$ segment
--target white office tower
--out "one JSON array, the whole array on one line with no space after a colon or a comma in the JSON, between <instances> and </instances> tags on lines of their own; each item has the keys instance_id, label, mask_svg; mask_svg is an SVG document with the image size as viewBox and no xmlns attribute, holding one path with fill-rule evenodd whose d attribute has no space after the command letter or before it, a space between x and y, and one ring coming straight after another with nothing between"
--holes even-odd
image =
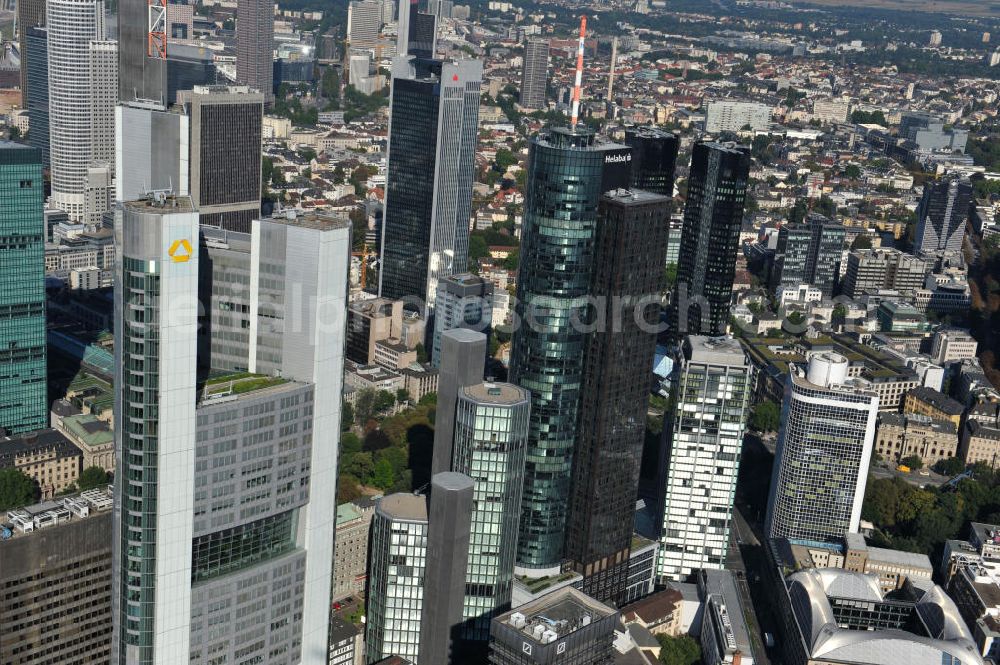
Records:
<instances>
[{"instance_id":1,"label":"white office tower","mask_svg":"<svg viewBox=\"0 0 1000 665\"><path fill-rule=\"evenodd\" d=\"M351 48L374 48L378 43L380 31L382 26L383 7L381 0L355 0L348 4L347 38Z\"/></svg>"},{"instance_id":2,"label":"white office tower","mask_svg":"<svg viewBox=\"0 0 1000 665\"><path fill-rule=\"evenodd\" d=\"M684 581L697 569L722 569L725 562L750 391L749 363L740 343L729 337L692 336L685 340L683 365L680 370L666 477L666 491L656 576L661 580Z\"/></svg>"},{"instance_id":3,"label":"white office tower","mask_svg":"<svg viewBox=\"0 0 1000 665\"><path fill-rule=\"evenodd\" d=\"M111 661L122 665L237 662L321 665L327 663L329 610L343 363L343 322L350 251L350 222L318 213L254 221L250 245L251 303L245 316L252 335L246 372L222 372L200 367L198 302L232 286L201 257L199 216L189 198L159 194L148 199L123 203L116 212L116 383L115 426L118 480L115 484L114 631Z\"/></svg>"},{"instance_id":4,"label":"white office tower","mask_svg":"<svg viewBox=\"0 0 1000 665\"><path fill-rule=\"evenodd\" d=\"M876 427L878 396L864 381L848 378L848 360L835 352L811 353L807 366L792 365L786 379L781 421L772 476L766 523L767 537L822 541L858 531L867 476Z\"/></svg>"},{"instance_id":5,"label":"white office tower","mask_svg":"<svg viewBox=\"0 0 1000 665\"><path fill-rule=\"evenodd\" d=\"M104 1L100 0L50 0L45 7L48 33L49 121L52 189L51 204L65 212L76 222L84 216L85 184L87 170L94 158L95 97L99 98L103 107L103 95L95 95L95 87L103 88L106 82L96 80L91 66L92 42L101 42L105 37ZM93 56L101 63L105 60L105 46L97 46ZM98 77L109 74L108 67L97 67Z\"/></svg>"}]
</instances>

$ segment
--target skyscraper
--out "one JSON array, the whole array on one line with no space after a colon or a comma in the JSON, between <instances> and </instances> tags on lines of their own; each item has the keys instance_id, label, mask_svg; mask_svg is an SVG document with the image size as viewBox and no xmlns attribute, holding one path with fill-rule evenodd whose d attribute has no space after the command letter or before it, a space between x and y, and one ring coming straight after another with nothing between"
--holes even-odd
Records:
<instances>
[{"instance_id":1,"label":"skyscraper","mask_svg":"<svg viewBox=\"0 0 1000 665\"><path fill-rule=\"evenodd\" d=\"M433 327L431 364L440 368L441 338L445 331L460 328L465 328L489 334L492 318L492 303L493 287L492 283L476 275L468 273L446 276L438 282Z\"/></svg>"},{"instance_id":2,"label":"skyscraper","mask_svg":"<svg viewBox=\"0 0 1000 665\"><path fill-rule=\"evenodd\" d=\"M428 515L426 497L417 494L398 493L379 499L372 522L369 552L367 610L365 626L365 663L374 663L393 655L402 656L415 662L419 655L424 593L424 581L427 559Z\"/></svg>"},{"instance_id":3,"label":"skyscraper","mask_svg":"<svg viewBox=\"0 0 1000 665\"><path fill-rule=\"evenodd\" d=\"M546 105L546 93L548 78L549 52L549 40L540 38L525 39L521 80L520 99L520 105L529 109L544 109Z\"/></svg>"},{"instance_id":4,"label":"skyscraper","mask_svg":"<svg viewBox=\"0 0 1000 665\"><path fill-rule=\"evenodd\" d=\"M482 63L476 60L449 61L397 58L394 64L384 222L381 253L380 296L392 299L409 299L408 306L425 311L433 306L438 280L449 275L467 271L468 238L478 125Z\"/></svg>"},{"instance_id":5,"label":"skyscraper","mask_svg":"<svg viewBox=\"0 0 1000 665\"><path fill-rule=\"evenodd\" d=\"M460 389L455 417L453 470L467 475L474 480L474 506L465 587L463 639L485 643L489 638L490 621L495 614L510 606L528 430L529 396L527 391L511 384L480 382Z\"/></svg>"},{"instance_id":6,"label":"skyscraper","mask_svg":"<svg viewBox=\"0 0 1000 665\"><path fill-rule=\"evenodd\" d=\"M179 42L167 43L169 37L194 38L189 34L184 34L188 26L173 22L173 16L188 7L165 0L118 0L119 70L118 93L121 103L141 102L152 103L163 109L175 102L177 91L215 82L215 68L210 56L203 49Z\"/></svg>"},{"instance_id":7,"label":"skyscraper","mask_svg":"<svg viewBox=\"0 0 1000 665\"><path fill-rule=\"evenodd\" d=\"M45 428L48 422L44 256L46 232L43 214L44 202L44 184L42 176L41 156L36 149L3 140L0 144L0 198L5 202L0 211L0 247L4 248L0 268L0 364L0 428L12 433L19 433Z\"/></svg>"},{"instance_id":8,"label":"skyscraper","mask_svg":"<svg viewBox=\"0 0 1000 665\"><path fill-rule=\"evenodd\" d=\"M460 328L444 332L441 337L441 357L432 464L432 474L452 470L454 459L453 452L455 419L458 397L464 387L480 383L484 377L487 339L483 333Z\"/></svg>"},{"instance_id":9,"label":"skyscraper","mask_svg":"<svg viewBox=\"0 0 1000 665\"><path fill-rule=\"evenodd\" d=\"M692 154L677 279L678 287L677 300L678 328L674 334L701 333L723 335L728 324L732 290L749 173L750 155L748 150L735 144L704 141L695 144Z\"/></svg>"},{"instance_id":10,"label":"skyscraper","mask_svg":"<svg viewBox=\"0 0 1000 665\"><path fill-rule=\"evenodd\" d=\"M945 250L958 252L962 250L966 224L973 195L971 183L964 177L951 176L937 181L929 181L924 184L923 195L917 211L917 224L914 245L917 254L927 254Z\"/></svg>"},{"instance_id":11,"label":"skyscraper","mask_svg":"<svg viewBox=\"0 0 1000 665\"><path fill-rule=\"evenodd\" d=\"M198 216L188 197L160 196L123 204L116 228L118 271L116 290L116 467L130 482L116 484L115 631L114 663L174 663L180 657L191 664L244 657L270 663L326 662L342 366L343 331L322 321L323 312L341 310L346 304L349 222L317 214L255 221L252 232L252 276L269 275L274 279L251 281L249 372L198 377L197 311L200 264ZM270 625L266 640L248 636L236 616L255 616L254 625Z\"/></svg>"},{"instance_id":12,"label":"skyscraper","mask_svg":"<svg viewBox=\"0 0 1000 665\"><path fill-rule=\"evenodd\" d=\"M273 101L274 10L274 2L265 0L239 0L237 4L237 59L236 66L237 82L259 91L265 95L265 104L270 105Z\"/></svg>"},{"instance_id":13,"label":"skyscraper","mask_svg":"<svg viewBox=\"0 0 1000 665\"><path fill-rule=\"evenodd\" d=\"M463 665L459 651L464 597L467 585L466 578L469 557L474 483L470 477L462 473L448 471L436 474L432 478L429 505L428 543L424 582L424 604L420 638L420 659L424 664Z\"/></svg>"},{"instance_id":14,"label":"skyscraper","mask_svg":"<svg viewBox=\"0 0 1000 665\"><path fill-rule=\"evenodd\" d=\"M749 363L740 343L731 338L714 338L689 335L684 342L684 355L677 385L676 406L671 416L668 465L665 471L665 493L657 575L660 580L685 581L696 569L722 569L725 560L751 387Z\"/></svg>"},{"instance_id":15,"label":"skyscraper","mask_svg":"<svg viewBox=\"0 0 1000 665\"><path fill-rule=\"evenodd\" d=\"M178 101L186 108L190 124L190 195L199 212L201 224L246 233L250 231L252 220L260 215L261 187L261 148L264 95L246 87L230 86L197 86L193 90L178 92Z\"/></svg>"},{"instance_id":16,"label":"skyscraper","mask_svg":"<svg viewBox=\"0 0 1000 665\"><path fill-rule=\"evenodd\" d=\"M397 21L397 38L396 57L404 57L408 55L426 59L434 58L436 49L437 17L433 14L419 11L419 0L400 0Z\"/></svg>"},{"instance_id":17,"label":"skyscraper","mask_svg":"<svg viewBox=\"0 0 1000 665\"><path fill-rule=\"evenodd\" d=\"M33 51L29 52L28 38L30 29L45 25L45 0L23 0L16 5L16 19L19 41L19 51L21 58L21 87L23 98L28 99L33 94L40 94L41 90L32 90L34 83L30 76L31 69L38 65L31 65L31 56L37 53ZM34 118L31 118L32 124L34 124Z\"/></svg>"},{"instance_id":18,"label":"skyscraper","mask_svg":"<svg viewBox=\"0 0 1000 665\"><path fill-rule=\"evenodd\" d=\"M649 385L638 378L648 373L653 364L660 310L659 299L668 234L668 198L639 190L613 190L601 198L594 241L593 265L589 294L596 304L588 322L594 327L585 344L580 408L564 554L584 577L582 591L601 601L621 604L625 593L648 403Z\"/></svg>"},{"instance_id":19,"label":"skyscraper","mask_svg":"<svg viewBox=\"0 0 1000 665\"><path fill-rule=\"evenodd\" d=\"M351 48L366 49L374 48L377 44L382 22L383 7L381 0L354 0L348 4L348 15L347 38Z\"/></svg>"},{"instance_id":20,"label":"skyscraper","mask_svg":"<svg viewBox=\"0 0 1000 665\"><path fill-rule=\"evenodd\" d=\"M530 430L517 557L520 572L543 575L560 570L583 377L587 333L584 327L593 266L598 204L602 192L627 185L630 174L630 151L625 145L597 143L591 130L557 128L531 138L516 310L521 325L514 336L510 360L510 381L531 392Z\"/></svg>"},{"instance_id":21,"label":"skyscraper","mask_svg":"<svg viewBox=\"0 0 1000 665\"><path fill-rule=\"evenodd\" d=\"M631 187L668 197L673 197L675 168L680 139L675 134L651 127L627 128L625 143L632 148L632 168Z\"/></svg>"},{"instance_id":22,"label":"skyscraper","mask_svg":"<svg viewBox=\"0 0 1000 665\"><path fill-rule=\"evenodd\" d=\"M157 103L139 102L122 103L116 107L115 199L119 201L135 200L145 196L147 192L157 190L168 190L177 195L187 195L189 182L189 118L187 114L164 110Z\"/></svg>"},{"instance_id":23,"label":"skyscraper","mask_svg":"<svg viewBox=\"0 0 1000 665\"><path fill-rule=\"evenodd\" d=\"M90 120L91 150L90 154L91 160L113 164L115 160L115 107L117 103L118 83L118 63L117 42L110 40L89 42L89 64L91 75L91 88L90 92L91 108Z\"/></svg>"},{"instance_id":24,"label":"skyscraper","mask_svg":"<svg viewBox=\"0 0 1000 665\"><path fill-rule=\"evenodd\" d=\"M47 31L44 27L34 26L26 27L22 25L26 51L22 53L22 70L27 82L27 87L23 89L24 102L29 114L30 124L28 138L28 144L40 151L43 167L48 169L50 162L49 139L49 113Z\"/></svg>"},{"instance_id":25,"label":"skyscraper","mask_svg":"<svg viewBox=\"0 0 1000 665\"><path fill-rule=\"evenodd\" d=\"M47 9L49 95L49 118L52 190L51 198L54 206L68 213L72 220L80 220L84 212L84 182L87 170L92 160L93 138L91 119L94 113L92 95L95 82L90 65L90 42L104 39L105 31L104 0L48 0Z\"/></svg>"},{"instance_id":26,"label":"skyscraper","mask_svg":"<svg viewBox=\"0 0 1000 665\"><path fill-rule=\"evenodd\" d=\"M818 540L843 537L846 532L857 533L874 438L879 399L877 395L860 380L848 380L848 359L836 353L812 353L806 367L793 365L786 379L781 421L772 476L765 529L767 537Z\"/></svg>"},{"instance_id":27,"label":"skyscraper","mask_svg":"<svg viewBox=\"0 0 1000 665\"><path fill-rule=\"evenodd\" d=\"M841 263L845 246L846 229L841 224L832 223L823 215L811 214L805 223L784 225L779 231L778 239L771 276L772 291L779 292L784 287L795 287L802 284L809 284L819 288L825 297L831 297L839 277Z\"/></svg>"},{"instance_id":28,"label":"skyscraper","mask_svg":"<svg viewBox=\"0 0 1000 665\"><path fill-rule=\"evenodd\" d=\"M121 0L118 4L119 74L119 100L123 103L138 101L154 102L162 106L169 103L167 92L167 56L166 13L168 9L166 0Z\"/></svg>"}]
</instances>

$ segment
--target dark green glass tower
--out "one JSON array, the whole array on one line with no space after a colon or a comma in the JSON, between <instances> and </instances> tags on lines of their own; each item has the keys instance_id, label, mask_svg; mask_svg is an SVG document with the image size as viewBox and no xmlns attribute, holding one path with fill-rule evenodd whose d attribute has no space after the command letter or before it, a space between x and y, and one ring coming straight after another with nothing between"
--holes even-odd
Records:
<instances>
[{"instance_id":1,"label":"dark green glass tower","mask_svg":"<svg viewBox=\"0 0 1000 665\"><path fill-rule=\"evenodd\" d=\"M44 189L40 152L33 148L7 141L0 141L0 428L16 433L47 427L45 298L44 255L45 226L43 217Z\"/></svg>"},{"instance_id":2,"label":"dark green glass tower","mask_svg":"<svg viewBox=\"0 0 1000 665\"><path fill-rule=\"evenodd\" d=\"M519 326L514 336L511 357L511 380L531 393L528 445L517 561L519 568L546 571L561 565L583 373L583 358L588 334L585 325L593 258L599 196L606 190L629 186L632 151L624 145L597 142L590 130L550 129L531 140L518 289L515 313Z\"/></svg>"}]
</instances>

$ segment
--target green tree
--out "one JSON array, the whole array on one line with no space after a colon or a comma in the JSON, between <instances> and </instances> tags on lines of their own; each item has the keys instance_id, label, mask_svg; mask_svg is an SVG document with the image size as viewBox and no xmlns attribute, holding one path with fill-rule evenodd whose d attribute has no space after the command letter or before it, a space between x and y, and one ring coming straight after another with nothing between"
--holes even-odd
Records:
<instances>
[{"instance_id":1,"label":"green tree","mask_svg":"<svg viewBox=\"0 0 1000 665\"><path fill-rule=\"evenodd\" d=\"M851 250L864 250L871 249L873 245L870 237L864 234L859 234L854 240L851 245Z\"/></svg>"},{"instance_id":2,"label":"green tree","mask_svg":"<svg viewBox=\"0 0 1000 665\"><path fill-rule=\"evenodd\" d=\"M954 476L960 474L965 470L965 466L961 459L957 457L952 457L941 460L934 464L933 468L937 473L948 476Z\"/></svg>"},{"instance_id":3,"label":"green tree","mask_svg":"<svg viewBox=\"0 0 1000 665\"><path fill-rule=\"evenodd\" d=\"M780 410L777 404L770 400L764 400L756 405L753 409L750 420L750 424L751 428L759 432L776 432L780 424Z\"/></svg>"},{"instance_id":4,"label":"green tree","mask_svg":"<svg viewBox=\"0 0 1000 665\"><path fill-rule=\"evenodd\" d=\"M399 404L404 404L409 401L409 392L404 388L399 388L396 392L396 402Z\"/></svg>"},{"instance_id":5,"label":"green tree","mask_svg":"<svg viewBox=\"0 0 1000 665\"><path fill-rule=\"evenodd\" d=\"M360 438L352 432L345 432L341 434L340 445L341 454L353 454L362 450L362 443Z\"/></svg>"},{"instance_id":6,"label":"green tree","mask_svg":"<svg viewBox=\"0 0 1000 665\"><path fill-rule=\"evenodd\" d=\"M40 495L40 489L35 481L18 469L11 467L0 469L0 511L6 511L13 508L18 508L36 502Z\"/></svg>"},{"instance_id":7,"label":"green tree","mask_svg":"<svg viewBox=\"0 0 1000 665\"><path fill-rule=\"evenodd\" d=\"M354 425L354 408L351 403L344 400L342 403L342 409L341 414L342 420L341 425L341 429L345 431L349 430Z\"/></svg>"},{"instance_id":8,"label":"green tree","mask_svg":"<svg viewBox=\"0 0 1000 665\"><path fill-rule=\"evenodd\" d=\"M861 177L862 171L860 167L853 164L849 164L844 170L844 175L851 179L857 179Z\"/></svg>"},{"instance_id":9,"label":"green tree","mask_svg":"<svg viewBox=\"0 0 1000 665\"><path fill-rule=\"evenodd\" d=\"M349 474L341 473L338 479L337 494L338 504L352 501L363 496L358 479Z\"/></svg>"},{"instance_id":10,"label":"green tree","mask_svg":"<svg viewBox=\"0 0 1000 665\"><path fill-rule=\"evenodd\" d=\"M923 460L919 456L911 455L900 459L899 464L908 467L912 470L918 470L924 467Z\"/></svg>"},{"instance_id":11,"label":"green tree","mask_svg":"<svg viewBox=\"0 0 1000 665\"><path fill-rule=\"evenodd\" d=\"M396 481L395 473L389 460L384 457L375 463L372 478L372 484L384 490L388 490L392 488Z\"/></svg>"},{"instance_id":12,"label":"green tree","mask_svg":"<svg viewBox=\"0 0 1000 665\"><path fill-rule=\"evenodd\" d=\"M501 174L506 172L509 167L518 163L517 157L509 150L505 148L499 148L496 153L495 162L497 169Z\"/></svg>"},{"instance_id":13,"label":"green tree","mask_svg":"<svg viewBox=\"0 0 1000 665\"><path fill-rule=\"evenodd\" d=\"M384 390L380 390L376 395L374 403L374 412L377 414L383 414L391 410L396 404L396 399L392 392Z\"/></svg>"},{"instance_id":14,"label":"green tree","mask_svg":"<svg viewBox=\"0 0 1000 665\"><path fill-rule=\"evenodd\" d=\"M656 636L661 646L659 658L660 662L666 665L698 665L701 661L701 649L699 643L689 635L684 635L676 637L661 634Z\"/></svg>"},{"instance_id":15,"label":"green tree","mask_svg":"<svg viewBox=\"0 0 1000 665\"><path fill-rule=\"evenodd\" d=\"M418 362L425 363L429 361L428 355L424 346L422 343L418 343L415 348L416 353L417 351Z\"/></svg>"},{"instance_id":16,"label":"green tree","mask_svg":"<svg viewBox=\"0 0 1000 665\"><path fill-rule=\"evenodd\" d=\"M83 470L78 479L76 484L80 491L86 491L102 485L106 485L109 481L109 474L102 468L96 466L92 466Z\"/></svg>"}]
</instances>

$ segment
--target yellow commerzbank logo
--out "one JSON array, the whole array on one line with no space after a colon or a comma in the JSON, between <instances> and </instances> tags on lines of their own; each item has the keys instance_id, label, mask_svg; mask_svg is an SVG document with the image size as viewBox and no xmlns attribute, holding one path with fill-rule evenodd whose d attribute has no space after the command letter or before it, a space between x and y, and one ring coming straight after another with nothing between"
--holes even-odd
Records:
<instances>
[{"instance_id":1,"label":"yellow commerzbank logo","mask_svg":"<svg viewBox=\"0 0 1000 665\"><path fill-rule=\"evenodd\" d=\"M190 260L192 253L192 248L190 242L186 239L180 239L174 241L170 247L168 253L173 263L180 263L187 262Z\"/></svg>"}]
</instances>

